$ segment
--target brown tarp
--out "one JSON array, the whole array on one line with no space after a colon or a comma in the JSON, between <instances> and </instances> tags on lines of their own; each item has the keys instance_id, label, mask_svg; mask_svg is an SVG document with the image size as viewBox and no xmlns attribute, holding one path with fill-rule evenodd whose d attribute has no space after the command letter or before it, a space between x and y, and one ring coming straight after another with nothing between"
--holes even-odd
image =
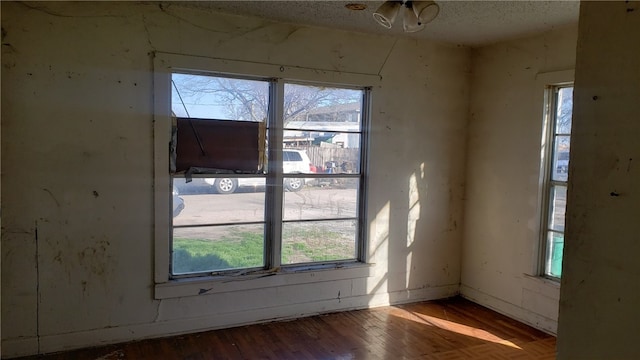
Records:
<instances>
[{"instance_id":1,"label":"brown tarp","mask_svg":"<svg viewBox=\"0 0 640 360\"><path fill-rule=\"evenodd\" d=\"M192 168L205 168L230 171L240 173L255 173L262 169L262 160L264 152L264 122L257 122L184 118L177 118L176 172L186 172Z\"/></svg>"}]
</instances>

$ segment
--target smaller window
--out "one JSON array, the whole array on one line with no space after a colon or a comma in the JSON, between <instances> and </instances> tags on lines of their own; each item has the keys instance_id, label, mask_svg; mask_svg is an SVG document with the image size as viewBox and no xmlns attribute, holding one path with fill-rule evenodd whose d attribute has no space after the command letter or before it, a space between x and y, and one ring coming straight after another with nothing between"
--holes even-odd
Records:
<instances>
[{"instance_id":1,"label":"smaller window","mask_svg":"<svg viewBox=\"0 0 640 360\"><path fill-rule=\"evenodd\" d=\"M568 85L550 87L547 106L549 110L548 115L547 144L549 144L545 160L546 177L544 186L545 202L543 217L543 229L541 241L543 245L544 275L553 278L560 278L562 273L562 262L564 243L565 219L569 171L571 131L573 100L573 87Z\"/></svg>"}]
</instances>

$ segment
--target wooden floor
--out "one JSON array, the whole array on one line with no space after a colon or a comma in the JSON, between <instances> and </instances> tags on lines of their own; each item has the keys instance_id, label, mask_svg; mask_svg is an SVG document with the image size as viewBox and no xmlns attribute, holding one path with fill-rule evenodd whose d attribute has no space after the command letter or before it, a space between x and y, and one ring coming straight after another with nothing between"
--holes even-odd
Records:
<instances>
[{"instance_id":1,"label":"wooden floor","mask_svg":"<svg viewBox=\"0 0 640 360\"><path fill-rule=\"evenodd\" d=\"M278 322L158 339L74 351L23 359L88 359L105 360L138 359L292 359L298 360L307 359L448 359L555 359L556 338L461 298L434 301L317 316L290 321Z\"/></svg>"}]
</instances>

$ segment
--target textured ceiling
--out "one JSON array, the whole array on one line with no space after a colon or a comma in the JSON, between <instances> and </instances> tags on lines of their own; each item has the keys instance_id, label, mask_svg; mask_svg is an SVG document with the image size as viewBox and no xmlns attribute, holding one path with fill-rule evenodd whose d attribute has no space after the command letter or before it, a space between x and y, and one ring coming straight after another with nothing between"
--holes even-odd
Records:
<instances>
[{"instance_id":1,"label":"textured ceiling","mask_svg":"<svg viewBox=\"0 0 640 360\"><path fill-rule=\"evenodd\" d=\"M578 22L579 1L436 1L440 7L440 13L434 21L428 24L423 31L406 35L402 31L402 20L398 18L392 29L385 29L374 21L372 14L383 1L223 1L189 2L191 6L203 7L226 13L246 15L298 24L327 27L373 33L401 35L472 46L484 45L507 39L521 37ZM347 3L360 3L366 5L366 10L354 11L344 8Z\"/></svg>"}]
</instances>

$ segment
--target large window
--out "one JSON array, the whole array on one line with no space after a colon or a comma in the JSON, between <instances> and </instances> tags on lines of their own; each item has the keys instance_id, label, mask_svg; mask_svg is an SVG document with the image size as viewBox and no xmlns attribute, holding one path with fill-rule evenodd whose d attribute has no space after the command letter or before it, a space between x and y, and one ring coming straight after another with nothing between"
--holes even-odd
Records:
<instances>
[{"instance_id":1,"label":"large window","mask_svg":"<svg viewBox=\"0 0 640 360\"><path fill-rule=\"evenodd\" d=\"M363 227L368 89L364 87L337 86L318 83L172 69L170 76L170 96L173 130L168 162L172 190L171 227L169 246L169 277L233 274L276 269L282 266L330 266L363 260Z\"/></svg>"},{"instance_id":2,"label":"large window","mask_svg":"<svg viewBox=\"0 0 640 360\"><path fill-rule=\"evenodd\" d=\"M544 192L545 196L542 228L543 258L544 275L553 278L560 278L562 273L562 261L564 244L565 218L569 170L570 148L573 99L573 87L570 85L552 86L548 88L547 101L546 107L547 111L546 147L545 160L545 179Z\"/></svg>"}]
</instances>

